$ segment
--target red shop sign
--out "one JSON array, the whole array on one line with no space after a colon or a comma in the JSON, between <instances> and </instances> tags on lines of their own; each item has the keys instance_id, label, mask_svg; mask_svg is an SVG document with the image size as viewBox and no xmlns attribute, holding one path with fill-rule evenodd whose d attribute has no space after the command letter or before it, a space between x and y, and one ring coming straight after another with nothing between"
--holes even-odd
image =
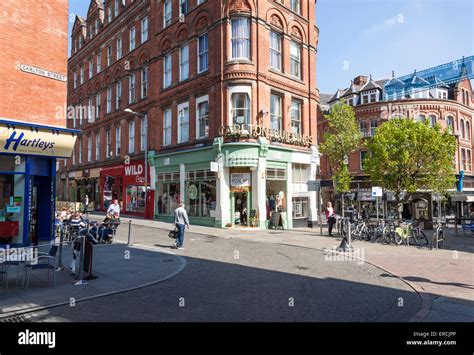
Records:
<instances>
[{"instance_id":1,"label":"red shop sign","mask_svg":"<svg viewBox=\"0 0 474 355\"><path fill-rule=\"evenodd\" d=\"M142 162L136 162L128 164L123 166L124 172L124 181L125 185L144 185L145 183L145 172L144 161L140 161Z\"/></svg>"}]
</instances>

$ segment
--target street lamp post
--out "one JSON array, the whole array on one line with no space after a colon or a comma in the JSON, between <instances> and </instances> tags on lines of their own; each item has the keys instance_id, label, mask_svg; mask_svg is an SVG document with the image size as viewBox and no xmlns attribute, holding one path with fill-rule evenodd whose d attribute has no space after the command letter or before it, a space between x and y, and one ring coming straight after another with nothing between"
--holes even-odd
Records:
<instances>
[{"instance_id":1,"label":"street lamp post","mask_svg":"<svg viewBox=\"0 0 474 355\"><path fill-rule=\"evenodd\" d=\"M145 163L144 167L145 171L145 192L144 209L144 213L146 217L147 209L147 201L148 179L148 118L146 114L137 113L132 110L127 108L124 111L131 114L141 117L146 119L145 124L146 133L145 136Z\"/></svg>"}]
</instances>

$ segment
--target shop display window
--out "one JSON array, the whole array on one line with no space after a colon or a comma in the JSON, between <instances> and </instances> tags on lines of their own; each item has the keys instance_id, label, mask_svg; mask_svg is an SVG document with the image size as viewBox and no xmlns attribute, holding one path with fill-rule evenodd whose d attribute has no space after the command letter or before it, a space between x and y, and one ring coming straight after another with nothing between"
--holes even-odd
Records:
<instances>
[{"instance_id":1,"label":"shop display window","mask_svg":"<svg viewBox=\"0 0 474 355\"><path fill-rule=\"evenodd\" d=\"M215 173L209 171L202 170L198 171L192 171L187 173L186 190L186 207L189 217L208 217L213 218L215 217L216 203L216 180Z\"/></svg>"},{"instance_id":2,"label":"shop display window","mask_svg":"<svg viewBox=\"0 0 474 355\"><path fill-rule=\"evenodd\" d=\"M24 175L14 174L4 175L0 174L0 244L11 243L21 243L23 239L24 215L24 211L25 179Z\"/></svg>"}]
</instances>

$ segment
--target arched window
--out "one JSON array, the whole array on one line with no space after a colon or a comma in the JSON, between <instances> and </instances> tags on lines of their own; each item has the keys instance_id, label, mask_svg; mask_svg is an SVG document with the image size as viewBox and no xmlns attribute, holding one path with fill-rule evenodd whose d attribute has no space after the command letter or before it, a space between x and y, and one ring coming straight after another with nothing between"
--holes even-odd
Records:
<instances>
[{"instance_id":1,"label":"arched window","mask_svg":"<svg viewBox=\"0 0 474 355\"><path fill-rule=\"evenodd\" d=\"M447 116L446 119L448 131L452 133L454 130L454 118L451 116Z\"/></svg>"},{"instance_id":2,"label":"arched window","mask_svg":"<svg viewBox=\"0 0 474 355\"><path fill-rule=\"evenodd\" d=\"M465 126L464 121L462 118L460 121L461 134L461 138L465 139Z\"/></svg>"},{"instance_id":3,"label":"arched window","mask_svg":"<svg viewBox=\"0 0 474 355\"><path fill-rule=\"evenodd\" d=\"M417 122L425 122L425 115L423 115L419 114L416 119Z\"/></svg>"},{"instance_id":4,"label":"arched window","mask_svg":"<svg viewBox=\"0 0 474 355\"><path fill-rule=\"evenodd\" d=\"M434 127L437 123L437 117L434 115L430 115L429 118L429 123L431 127Z\"/></svg>"},{"instance_id":5,"label":"arched window","mask_svg":"<svg viewBox=\"0 0 474 355\"><path fill-rule=\"evenodd\" d=\"M466 126L466 139L469 140L470 140L471 134L470 128L470 124L469 121L466 120L465 124Z\"/></svg>"}]
</instances>

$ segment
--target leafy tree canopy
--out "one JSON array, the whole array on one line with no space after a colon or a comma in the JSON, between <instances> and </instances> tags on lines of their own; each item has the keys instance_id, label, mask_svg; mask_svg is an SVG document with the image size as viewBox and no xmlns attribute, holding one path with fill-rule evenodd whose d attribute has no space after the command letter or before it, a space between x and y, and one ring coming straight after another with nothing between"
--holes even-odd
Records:
<instances>
[{"instance_id":1,"label":"leafy tree canopy","mask_svg":"<svg viewBox=\"0 0 474 355\"><path fill-rule=\"evenodd\" d=\"M377 128L376 134L369 141L367 145L369 153L364 163L364 168L370 176L371 180L394 192L396 201L401 202L401 192L407 192L403 200L407 200L411 194L419 190L429 190L442 193L454 186L456 180L453 162L456 150L456 138L446 130L444 130L438 125L431 127L426 123L418 122L404 118L397 118L386 122Z\"/></svg>"},{"instance_id":2,"label":"leafy tree canopy","mask_svg":"<svg viewBox=\"0 0 474 355\"><path fill-rule=\"evenodd\" d=\"M348 192L350 188L350 183L351 179L349 171L347 167L344 163L345 158L351 153L359 149L362 137L358 126L353 108L342 101L340 101L332 107L330 113L324 117L328 120L328 128L324 137L324 141L320 146L320 151L328 157L329 163L333 166L334 178L336 185L336 189L341 192Z\"/></svg>"}]
</instances>

